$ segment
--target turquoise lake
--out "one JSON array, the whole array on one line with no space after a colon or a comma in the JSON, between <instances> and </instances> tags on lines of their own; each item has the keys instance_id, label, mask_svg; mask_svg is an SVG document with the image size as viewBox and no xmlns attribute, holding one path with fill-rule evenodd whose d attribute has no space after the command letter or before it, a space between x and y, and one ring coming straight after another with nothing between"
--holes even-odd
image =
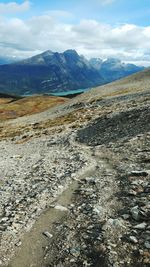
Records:
<instances>
[{"instance_id":1,"label":"turquoise lake","mask_svg":"<svg viewBox=\"0 0 150 267\"><path fill-rule=\"evenodd\" d=\"M70 95L83 93L91 89L92 88L87 88L85 89L81 89L73 90L65 91L54 93L45 93L45 95L58 96L63 96L61 97L65 96ZM21 96L25 97L27 96L31 96L34 94L25 94Z\"/></svg>"},{"instance_id":2,"label":"turquoise lake","mask_svg":"<svg viewBox=\"0 0 150 267\"><path fill-rule=\"evenodd\" d=\"M91 89L89 88L85 89L82 89L72 90L64 92L51 93L48 95L61 96L65 96L73 94L77 94L85 92Z\"/></svg>"}]
</instances>

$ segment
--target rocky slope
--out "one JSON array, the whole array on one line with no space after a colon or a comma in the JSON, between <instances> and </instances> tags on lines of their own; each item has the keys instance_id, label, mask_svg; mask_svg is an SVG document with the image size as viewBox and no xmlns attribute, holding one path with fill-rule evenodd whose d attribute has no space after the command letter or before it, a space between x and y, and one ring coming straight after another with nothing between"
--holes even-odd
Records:
<instances>
[{"instance_id":1,"label":"rocky slope","mask_svg":"<svg viewBox=\"0 0 150 267\"><path fill-rule=\"evenodd\" d=\"M73 99L67 103L36 115L20 118L0 124L0 160L1 180L0 191L1 195L0 202L1 211L0 226L1 239L0 254L0 266L21 267L75 266L134 267L148 267L150 263L150 226L149 222L150 214L149 198L150 188L150 115L150 87L150 71L148 70L123 80L103 86L102 90L94 89Z\"/></svg>"},{"instance_id":2,"label":"rocky slope","mask_svg":"<svg viewBox=\"0 0 150 267\"><path fill-rule=\"evenodd\" d=\"M121 61L114 59L109 59L103 62L99 60L93 60L87 61L83 56L79 56L75 50L68 50L63 53L53 52L49 50L41 54L35 56L28 59L23 60L13 64L6 64L0 66L0 92L19 95L32 94L36 93L38 94L51 93L81 89L87 88L104 84L142 70L144 68L133 65L121 63Z\"/></svg>"}]
</instances>

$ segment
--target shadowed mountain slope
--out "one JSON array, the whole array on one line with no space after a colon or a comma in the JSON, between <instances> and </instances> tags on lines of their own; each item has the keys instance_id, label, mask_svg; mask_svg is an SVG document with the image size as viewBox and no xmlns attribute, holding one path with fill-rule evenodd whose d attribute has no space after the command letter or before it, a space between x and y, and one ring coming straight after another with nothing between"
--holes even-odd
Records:
<instances>
[{"instance_id":1,"label":"shadowed mountain slope","mask_svg":"<svg viewBox=\"0 0 150 267\"><path fill-rule=\"evenodd\" d=\"M103 62L99 59L95 59L88 61L83 56L79 56L75 50L68 50L63 53L53 52L49 50L48 51L30 58L14 63L10 64L0 65L0 92L10 93L8 94L27 95L32 94L55 93L73 90L89 88L104 84L123 77L141 70L144 68L136 66L132 64L123 64L120 60L114 59L109 59Z\"/></svg>"},{"instance_id":2,"label":"shadowed mountain slope","mask_svg":"<svg viewBox=\"0 0 150 267\"><path fill-rule=\"evenodd\" d=\"M86 88L104 83L104 80L98 71L89 64L88 61L78 55L76 51L72 50L68 50L63 53L54 53L50 51L47 51L41 54L14 64L4 65L0 66L0 91L3 91L7 93L19 94L19 95L36 93L40 94L45 93L50 93L62 91L67 91L75 89Z\"/></svg>"}]
</instances>

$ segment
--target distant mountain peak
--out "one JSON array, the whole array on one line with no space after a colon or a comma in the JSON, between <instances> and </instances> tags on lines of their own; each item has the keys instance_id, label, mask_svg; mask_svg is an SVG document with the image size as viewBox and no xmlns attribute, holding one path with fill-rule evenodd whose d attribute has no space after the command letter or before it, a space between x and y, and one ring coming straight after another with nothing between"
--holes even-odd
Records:
<instances>
[{"instance_id":1,"label":"distant mountain peak","mask_svg":"<svg viewBox=\"0 0 150 267\"><path fill-rule=\"evenodd\" d=\"M71 49L66 50L63 54L64 56L72 60L75 60L76 61L80 59L81 58L77 52L78 51Z\"/></svg>"},{"instance_id":2,"label":"distant mountain peak","mask_svg":"<svg viewBox=\"0 0 150 267\"><path fill-rule=\"evenodd\" d=\"M69 49L65 51L64 50L64 54L73 54L78 55L77 51L73 49Z\"/></svg>"},{"instance_id":3,"label":"distant mountain peak","mask_svg":"<svg viewBox=\"0 0 150 267\"><path fill-rule=\"evenodd\" d=\"M118 58L109 58L103 61L98 58L95 58L90 60L90 64L101 73L102 77L108 82L111 82L127 76L136 72L140 71L144 69L143 67L139 67L133 64L127 64L123 62Z\"/></svg>"},{"instance_id":4,"label":"distant mountain peak","mask_svg":"<svg viewBox=\"0 0 150 267\"><path fill-rule=\"evenodd\" d=\"M54 54L54 52L50 50L48 50L44 52L40 55L46 56L50 56Z\"/></svg>"},{"instance_id":5,"label":"distant mountain peak","mask_svg":"<svg viewBox=\"0 0 150 267\"><path fill-rule=\"evenodd\" d=\"M100 58L91 58L89 61L92 66L96 69L99 70L100 69L103 62L104 61Z\"/></svg>"},{"instance_id":6,"label":"distant mountain peak","mask_svg":"<svg viewBox=\"0 0 150 267\"><path fill-rule=\"evenodd\" d=\"M108 58L103 62L114 63L120 63L122 61L118 58Z\"/></svg>"},{"instance_id":7,"label":"distant mountain peak","mask_svg":"<svg viewBox=\"0 0 150 267\"><path fill-rule=\"evenodd\" d=\"M97 62L102 62L104 61L100 58L91 58L90 61Z\"/></svg>"}]
</instances>

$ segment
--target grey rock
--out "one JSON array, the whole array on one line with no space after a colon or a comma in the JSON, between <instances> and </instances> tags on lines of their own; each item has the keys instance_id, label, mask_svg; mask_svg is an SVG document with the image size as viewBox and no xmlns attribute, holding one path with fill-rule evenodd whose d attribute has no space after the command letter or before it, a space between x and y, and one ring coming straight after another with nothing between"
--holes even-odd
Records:
<instances>
[{"instance_id":1,"label":"grey rock","mask_svg":"<svg viewBox=\"0 0 150 267\"><path fill-rule=\"evenodd\" d=\"M96 205L93 210L94 212L100 215L101 214L103 214L103 207L99 206L101 205Z\"/></svg>"},{"instance_id":2,"label":"grey rock","mask_svg":"<svg viewBox=\"0 0 150 267\"><path fill-rule=\"evenodd\" d=\"M102 229L106 231L106 230L110 228L115 228L113 229L117 228L115 229L120 228L126 228L124 224L122 219L113 219L112 218L108 219L108 221L103 225Z\"/></svg>"},{"instance_id":3,"label":"grey rock","mask_svg":"<svg viewBox=\"0 0 150 267\"><path fill-rule=\"evenodd\" d=\"M48 238L50 239L54 236L47 231L44 231L42 234Z\"/></svg>"},{"instance_id":4,"label":"grey rock","mask_svg":"<svg viewBox=\"0 0 150 267\"><path fill-rule=\"evenodd\" d=\"M96 179L92 177L87 177L86 176L85 181L90 184L95 184L96 183Z\"/></svg>"},{"instance_id":5,"label":"grey rock","mask_svg":"<svg viewBox=\"0 0 150 267\"><path fill-rule=\"evenodd\" d=\"M130 211L131 211L132 218L137 221L138 221L140 217L139 210L138 206L133 207Z\"/></svg>"},{"instance_id":6,"label":"grey rock","mask_svg":"<svg viewBox=\"0 0 150 267\"><path fill-rule=\"evenodd\" d=\"M9 218L7 217L3 217L0 222L3 223L7 222Z\"/></svg>"},{"instance_id":7,"label":"grey rock","mask_svg":"<svg viewBox=\"0 0 150 267\"><path fill-rule=\"evenodd\" d=\"M136 181L132 181L131 184L132 185L139 185L141 182L138 180L134 180Z\"/></svg>"},{"instance_id":8,"label":"grey rock","mask_svg":"<svg viewBox=\"0 0 150 267\"><path fill-rule=\"evenodd\" d=\"M80 248L78 247L74 248L72 248L71 247L70 252L73 256L78 257L80 254Z\"/></svg>"},{"instance_id":9,"label":"grey rock","mask_svg":"<svg viewBox=\"0 0 150 267\"><path fill-rule=\"evenodd\" d=\"M8 226L0 225L0 231L5 231L5 230L7 227Z\"/></svg>"},{"instance_id":10,"label":"grey rock","mask_svg":"<svg viewBox=\"0 0 150 267\"><path fill-rule=\"evenodd\" d=\"M144 246L148 249L150 249L150 242L149 241L145 241Z\"/></svg>"},{"instance_id":11,"label":"grey rock","mask_svg":"<svg viewBox=\"0 0 150 267\"><path fill-rule=\"evenodd\" d=\"M123 214L122 217L125 221L126 220L130 218L130 215L128 214Z\"/></svg>"},{"instance_id":12,"label":"grey rock","mask_svg":"<svg viewBox=\"0 0 150 267\"><path fill-rule=\"evenodd\" d=\"M137 192L135 190L131 189L129 191L129 195L135 195L133 196L137 195Z\"/></svg>"},{"instance_id":13,"label":"grey rock","mask_svg":"<svg viewBox=\"0 0 150 267\"><path fill-rule=\"evenodd\" d=\"M134 236L130 236L129 239L132 243L137 244L138 242L137 238Z\"/></svg>"},{"instance_id":14,"label":"grey rock","mask_svg":"<svg viewBox=\"0 0 150 267\"><path fill-rule=\"evenodd\" d=\"M141 229L141 230L146 228L147 224L144 222L140 224L139 224L133 227L136 229Z\"/></svg>"},{"instance_id":15,"label":"grey rock","mask_svg":"<svg viewBox=\"0 0 150 267\"><path fill-rule=\"evenodd\" d=\"M68 208L67 208L63 206L58 204L58 206L57 204L54 208L61 211L68 211Z\"/></svg>"}]
</instances>

